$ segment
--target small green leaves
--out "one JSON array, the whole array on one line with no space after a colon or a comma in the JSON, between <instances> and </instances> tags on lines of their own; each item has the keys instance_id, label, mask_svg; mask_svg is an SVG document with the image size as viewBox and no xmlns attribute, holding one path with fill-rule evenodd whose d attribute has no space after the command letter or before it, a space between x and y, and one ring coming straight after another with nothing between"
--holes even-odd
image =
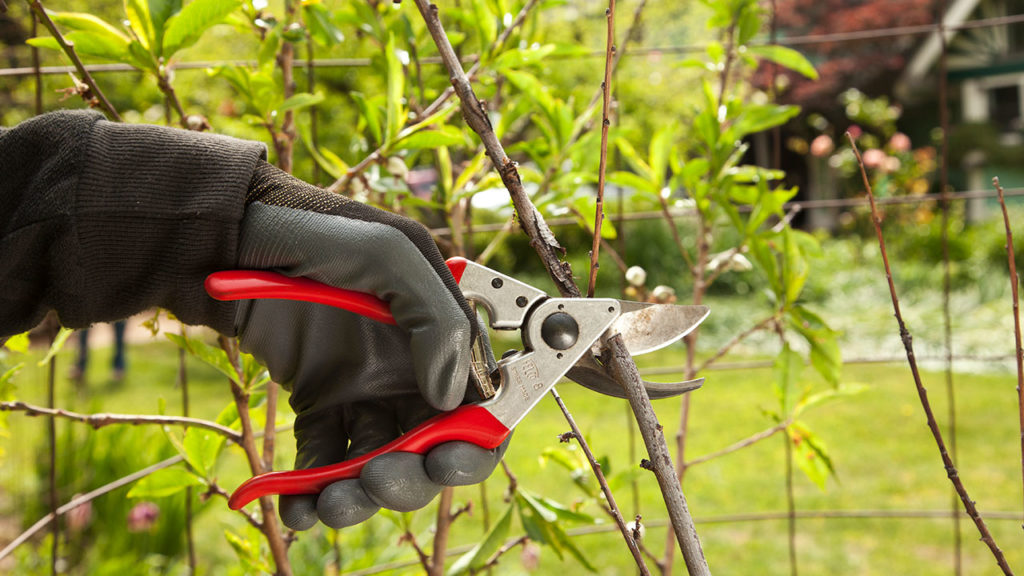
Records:
<instances>
[{"instance_id":1,"label":"small green leaves","mask_svg":"<svg viewBox=\"0 0 1024 576\"><path fill-rule=\"evenodd\" d=\"M826 481L829 476L835 476L835 469L825 443L802 422L794 422L786 430L793 447L792 455L794 463L813 482L824 491Z\"/></svg>"}]
</instances>

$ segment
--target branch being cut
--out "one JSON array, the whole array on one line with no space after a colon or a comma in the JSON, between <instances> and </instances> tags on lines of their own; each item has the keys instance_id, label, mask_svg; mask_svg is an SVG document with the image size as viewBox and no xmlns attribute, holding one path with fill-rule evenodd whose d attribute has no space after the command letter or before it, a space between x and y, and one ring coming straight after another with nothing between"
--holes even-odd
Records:
<instances>
[{"instance_id":1,"label":"branch being cut","mask_svg":"<svg viewBox=\"0 0 1024 576\"><path fill-rule=\"evenodd\" d=\"M561 295L565 297L580 297L581 293L573 280L570 265L559 260L565 251L559 244L524 190L516 165L506 154L492 127L483 105L477 98L440 22L437 7L426 0L415 0L416 5L424 19L448 72L468 125L478 134L512 199L521 226L530 238L531 244L540 256ZM616 336L607 340L606 344L611 354L608 363L612 376L626 388L664 497L683 556L692 575L710 574L662 432L636 366L620 337Z\"/></svg>"},{"instance_id":2,"label":"branch being cut","mask_svg":"<svg viewBox=\"0 0 1024 576\"><path fill-rule=\"evenodd\" d=\"M863 161L855 141L851 134L846 133L858 162L871 209L872 218L883 262L895 316L898 324L900 336L903 343L921 404L926 416L928 426L936 443L948 477L952 483L968 515L974 522L981 536L981 540L987 545L1004 574L1013 574L1001 550L998 546L962 482L955 464L949 454L941 431L935 419L933 411L920 375L912 343L912 337L903 320L889 262L881 226L881 219Z\"/></svg>"}]
</instances>

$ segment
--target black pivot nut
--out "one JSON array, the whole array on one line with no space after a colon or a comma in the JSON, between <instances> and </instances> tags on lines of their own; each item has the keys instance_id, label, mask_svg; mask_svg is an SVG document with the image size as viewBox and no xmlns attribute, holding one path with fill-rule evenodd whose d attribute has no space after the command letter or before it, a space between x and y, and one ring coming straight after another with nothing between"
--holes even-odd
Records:
<instances>
[{"instance_id":1,"label":"black pivot nut","mask_svg":"<svg viewBox=\"0 0 1024 576\"><path fill-rule=\"evenodd\" d=\"M543 322L541 328L541 336L545 343L550 347L556 350L566 350L574 346L577 341L579 334L579 326L573 317L567 313L563 312L557 312L548 316Z\"/></svg>"}]
</instances>

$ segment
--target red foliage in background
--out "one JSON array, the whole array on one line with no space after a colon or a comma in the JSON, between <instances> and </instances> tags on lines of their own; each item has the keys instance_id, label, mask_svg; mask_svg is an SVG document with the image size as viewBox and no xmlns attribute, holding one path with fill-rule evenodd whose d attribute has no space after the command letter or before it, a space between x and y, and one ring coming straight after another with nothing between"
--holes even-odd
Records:
<instances>
[{"instance_id":1,"label":"red foliage in background","mask_svg":"<svg viewBox=\"0 0 1024 576\"><path fill-rule=\"evenodd\" d=\"M802 105L806 110L827 110L836 106L837 95L848 88L858 88L873 96L885 94L891 88L913 50L925 38L921 34L864 40L794 45L811 60L821 77L815 82L779 69L778 74L787 76L789 82L778 93L779 102ZM831 34L929 24L936 21L943 0L776 0L775 24L778 38ZM771 81L772 69L766 66L758 72L757 85L767 88Z\"/></svg>"}]
</instances>

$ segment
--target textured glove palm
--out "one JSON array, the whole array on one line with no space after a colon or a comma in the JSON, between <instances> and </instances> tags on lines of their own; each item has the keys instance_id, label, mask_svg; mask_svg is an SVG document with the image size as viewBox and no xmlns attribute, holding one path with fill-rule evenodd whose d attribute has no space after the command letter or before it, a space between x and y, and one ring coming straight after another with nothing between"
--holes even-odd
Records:
<instances>
[{"instance_id":1,"label":"textured glove palm","mask_svg":"<svg viewBox=\"0 0 1024 576\"><path fill-rule=\"evenodd\" d=\"M366 454L438 412L455 408L465 396L474 323L472 314L426 230L415 222L317 189L261 162L251 184L239 247L239 268L268 269L374 295L388 302L398 326L387 325L322 305L280 300L256 300L239 305L236 325L242 347L267 365L273 378L291 390L290 402L296 414L297 469L325 465ZM280 513L286 526L306 530L320 520L334 528L355 524L372 516L380 507L406 512L426 505L446 485L471 484L485 479L500 459L504 447L492 452L464 442L440 445L425 456L400 452L378 456L365 466L359 479L335 482L318 496L281 496Z\"/></svg>"}]
</instances>

